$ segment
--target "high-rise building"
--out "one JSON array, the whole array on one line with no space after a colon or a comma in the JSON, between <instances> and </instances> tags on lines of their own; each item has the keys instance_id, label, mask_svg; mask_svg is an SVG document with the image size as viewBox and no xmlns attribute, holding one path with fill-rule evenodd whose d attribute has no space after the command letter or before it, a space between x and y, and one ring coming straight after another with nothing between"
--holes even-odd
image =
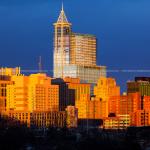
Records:
<instances>
[{"instance_id":1,"label":"high-rise building","mask_svg":"<svg viewBox=\"0 0 150 150\"><path fill-rule=\"evenodd\" d=\"M6 110L6 97L7 91L6 88L7 90L7 85L12 84L11 77L9 76L4 75L0 75L0 114L1 112Z\"/></svg>"},{"instance_id":2,"label":"high-rise building","mask_svg":"<svg viewBox=\"0 0 150 150\"><path fill-rule=\"evenodd\" d=\"M86 66L96 66L96 50L97 46L96 44L97 40L95 36L86 34L82 34L72 33L71 40L71 45L70 62L72 64L76 64Z\"/></svg>"},{"instance_id":3,"label":"high-rise building","mask_svg":"<svg viewBox=\"0 0 150 150\"><path fill-rule=\"evenodd\" d=\"M28 76L20 75L15 75L11 77L11 83L5 87L7 91L6 100L6 108L3 112L3 115L7 115L22 122L27 124L29 126L36 125L34 126L43 127L47 127L52 126L63 127L66 125L66 121L68 121L69 125L70 126L74 126L66 119L68 118L73 124L73 121L77 120L77 115L73 117L72 115L71 117L71 112L65 113L68 111L67 106L71 105L70 108L75 108L75 94L74 89L70 89L68 88L68 84L61 79L53 79L42 73L37 73L39 74L32 74ZM74 124L75 126L75 121Z\"/></svg>"},{"instance_id":4,"label":"high-rise building","mask_svg":"<svg viewBox=\"0 0 150 150\"><path fill-rule=\"evenodd\" d=\"M93 98L90 98L90 95L86 94L82 94L81 96L80 94L80 101L79 99L76 103L76 107L78 108L78 118L81 119L94 119L92 120L100 119L101 117L100 111L101 113L100 101Z\"/></svg>"},{"instance_id":5,"label":"high-rise building","mask_svg":"<svg viewBox=\"0 0 150 150\"><path fill-rule=\"evenodd\" d=\"M101 113L101 117L108 117L109 113L108 109L109 103L109 98L113 96L120 96L120 88L121 87L117 86L115 79L112 78L100 77L98 81L97 86L94 87L94 91L95 99L98 99L96 100L100 101L100 108L101 112L99 113Z\"/></svg>"},{"instance_id":6,"label":"high-rise building","mask_svg":"<svg viewBox=\"0 0 150 150\"><path fill-rule=\"evenodd\" d=\"M29 110L32 111L58 111L59 109L59 86L57 85L52 85L51 82L51 78L46 75L47 74L43 74L39 73L41 74L32 74L29 76L28 93L28 97L32 99L30 100L29 98Z\"/></svg>"},{"instance_id":7,"label":"high-rise building","mask_svg":"<svg viewBox=\"0 0 150 150\"><path fill-rule=\"evenodd\" d=\"M131 93L127 95L124 95L120 96L119 103L119 114L129 114L136 111L141 109L141 97L139 93Z\"/></svg>"},{"instance_id":8,"label":"high-rise building","mask_svg":"<svg viewBox=\"0 0 150 150\"><path fill-rule=\"evenodd\" d=\"M116 115L116 116L119 115L131 114L129 113L134 112L141 109L141 97L139 93L129 93L128 95L114 96L113 96L109 98L109 102L108 102L109 104L108 108L109 114L113 114L112 113Z\"/></svg>"},{"instance_id":9,"label":"high-rise building","mask_svg":"<svg viewBox=\"0 0 150 150\"><path fill-rule=\"evenodd\" d=\"M31 74L30 76L26 76L20 75L12 76L11 81L13 81L13 84L8 85L7 88L7 111L13 110L16 111L31 111L29 112L38 111L59 111L59 101L61 100L59 96L59 85L52 85L51 82L51 78L46 76L45 74Z\"/></svg>"},{"instance_id":10,"label":"high-rise building","mask_svg":"<svg viewBox=\"0 0 150 150\"><path fill-rule=\"evenodd\" d=\"M80 83L80 79L78 78L73 78L68 77L64 78L64 80L67 84L69 89L71 89L75 91L75 105L78 109L78 118L81 119L100 119L100 116L99 113L100 115L99 111L100 113L99 101L96 100L92 97L91 99L90 94L90 84L86 83Z\"/></svg>"},{"instance_id":11,"label":"high-rise building","mask_svg":"<svg viewBox=\"0 0 150 150\"><path fill-rule=\"evenodd\" d=\"M143 96L138 98L139 100L135 103L138 107L138 109L135 109L131 114L131 119L132 125L137 126L149 126L150 124L150 96Z\"/></svg>"},{"instance_id":12,"label":"high-rise building","mask_svg":"<svg viewBox=\"0 0 150 150\"><path fill-rule=\"evenodd\" d=\"M150 96L150 78L146 77L137 77L136 76L135 81L131 81L127 82L127 92L130 93L140 92L141 96L146 96L144 95L149 96Z\"/></svg>"},{"instance_id":13,"label":"high-rise building","mask_svg":"<svg viewBox=\"0 0 150 150\"><path fill-rule=\"evenodd\" d=\"M64 75L64 72L65 66L70 64L70 48L71 32L71 23L68 22L67 18L63 9L63 6L59 17L56 23L54 23L55 32L54 35L54 64L53 62L54 68L54 77L58 78L62 77L63 79Z\"/></svg>"},{"instance_id":14,"label":"high-rise building","mask_svg":"<svg viewBox=\"0 0 150 150\"><path fill-rule=\"evenodd\" d=\"M7 111L9 110L24 111L28 111L28 85L29 81L28 83L28 77L26 76L20 75L18 76L16 75L11 77L11 81L13 81L13 84L8 85L7 88L7 101L6 105Z\"/></svg>"},{"instance_id":15,"label":"high-rise building","mask_svg":"<svg viewBox=\"0 0 150 150\"><path fill-rule=\"evenodd\" d=\"M3 111L5 111L7 106L6 100L7 90L7 86L13 83L11 80L11 77L14 75L19 75L20 73L20 67L13 68L9 68L5 67L6 68L1 67L3 68L0 68L0 113Z\"/></svg>"},{"instance_id":16,"label":"high-rise building","mask_svg":"<svg viewBox=\"0 0 150 150\"><path fill-rule=\"evenodd\" d=\"M54 36L54 77L57 78L62 78L67 77L80 78L81 82L84 83L96 84L99 77L101 76L105 77L106 75L106 67L104 66L97 66L96 63L96 52L97 48L96 37L92 35L81 34L73 33L71 29L71 23L69 23L65 14L63 7L62 8L62 9L58 19L56 23L54 23L54 31L55 29Z\"/></svg>"}]
</instances>

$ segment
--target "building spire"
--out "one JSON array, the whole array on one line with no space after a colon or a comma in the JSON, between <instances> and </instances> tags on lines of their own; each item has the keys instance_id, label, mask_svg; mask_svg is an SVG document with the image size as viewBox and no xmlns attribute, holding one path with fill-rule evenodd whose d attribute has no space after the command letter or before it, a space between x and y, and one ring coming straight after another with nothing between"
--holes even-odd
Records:
<instances>
[{"instance_id":1,"label":"building spire","mask_svg":"<svg viewBox=\"0 0 150 150\"><path fill-rule=\"evenodd\" d=\"M64 12L63 0L62 2L62 10L60 11Z\"/></svg>"},{"instance_id":2,"label":"building spire","mask_svg":"<svg viewBox=\"0 0 150 150\"><path fill-rule=\"evenodd\" d=\"M57 23L68 23L68 21L64 11L64 6L62 1L62 7L59 17L57 21Z\"/></svg>"}]
</instances>

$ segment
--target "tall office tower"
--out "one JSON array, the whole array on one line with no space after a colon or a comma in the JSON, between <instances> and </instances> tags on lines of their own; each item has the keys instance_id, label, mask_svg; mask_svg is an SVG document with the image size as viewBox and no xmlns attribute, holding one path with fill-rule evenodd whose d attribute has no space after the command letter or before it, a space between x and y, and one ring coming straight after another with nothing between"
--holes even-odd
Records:
<instances>
[{"instance_id":1,"label":"tall office tower","mask_svg":"<svg viewBox=\"0 0 150 150\"><path fill-rule=\"evenodd\" d=\"M38 74L31 74L29 77L28 92L28 96L30 99L28 101L29 111L58 111L59 109L59 86L57 85L52 85L51 82L51 78L49 77L45 74L40 73Z\"/></svg>"},{"instance_id":2,"label":"tall office tower","mask_svg":"<svg viewBox=\"0 0 150 150\"><path fill-rule=\"evenodd\" d=\"M7 111L13 110L16 111L27 111L31 112L36 111L59 111L59 86L57 85L52 85L51 82L51 78L46 76L45 74L32 74L29 76L12 76L12 79L13 83L7 86Z\"/></svg>"},{"instance_id":3,"label":"tall office tower","mask_svg":"<svg viewBox=\"0 0 150 150\"><path fill-rule=\"evenodd\" d=\"M71 23L69 23L67 19L62 5L62 9L59 17L56 23L54 23L55 32L54 39L54 71L54 77L58 77L56 78L62 77L63 79L64 75L64 71L67 64L68 66L70 62L70 46L71 30Z\"/></svg>"},{"instance_id":4,"label":"tall office tower","mask_svg":"<svg viewBox=\"0 0 150 150\"><path fill-rule=\"evenodd\" d=\"M86 34L82 34L72 33L71 40L71 45L70 62L72 64L76 64L86 66L96 66L96 42L97 40L95 36Z\"/></svg>"},{"instance_id":5,"label":"tall office tower","mask_svg":"<svg viewBox=\"0 0 150 150\"><path fill-rule=\"evenodd\" d=\"M71 23L69 23L66 17L63 6L59 17L56 23L54 23L55 34L54 35L54 77L57 78L71 77L76 78L80 78L80 82L85 83L96 84L99 77L101 76L105 77L106 75L106 67L104 66L97 66L96 63L96 49L97 51L96 37L92 35L82 34L73 33L71 29Z\"/></svg>"},{"instance_id":6,"label":"tall office tower","mask_svg":"<svg viewBox=\"0 0 150 150\"><path fill-rule=\"evenodd\" d=\"M120 96L120 88L121 87L117 86L115 79L112 78L100 77L98 81L97 86L94 87L94 93L95 97L99 102L100 100L100 108L101 112L99 113L101 113L101 117L108 117L109 113L108 110L109 102L109 98L113 96Z\"/></svg>"},{"instance_id":7,"label":"tall office tower","mask_svg":"<svg viewBox=\"0 0 150 150\"><path fill-rule=\"evenodd\" d=\"M127 82L127 92L130 93L140 92L141 96L150 96L150 78L146 77L137 77L136 76L135 81L131 81Z\"/></svg>"}]
</instances>

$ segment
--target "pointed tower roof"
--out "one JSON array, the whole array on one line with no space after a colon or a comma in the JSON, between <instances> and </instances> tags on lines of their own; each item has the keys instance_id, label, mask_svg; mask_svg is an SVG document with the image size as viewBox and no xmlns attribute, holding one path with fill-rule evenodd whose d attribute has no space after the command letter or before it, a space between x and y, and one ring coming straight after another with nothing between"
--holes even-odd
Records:
<instances>
[{"instance_id":1,"label":"pointed tower roof","mask_svg":"<svg viewBox=\"0 0 150 150\"><path fill-rule=\"evenodd\" d=\"M63 3L62 2L62 7L59 17L57 21L57 23L68 23L68 21L64 11Z\"/></svg>"}]
</instances>

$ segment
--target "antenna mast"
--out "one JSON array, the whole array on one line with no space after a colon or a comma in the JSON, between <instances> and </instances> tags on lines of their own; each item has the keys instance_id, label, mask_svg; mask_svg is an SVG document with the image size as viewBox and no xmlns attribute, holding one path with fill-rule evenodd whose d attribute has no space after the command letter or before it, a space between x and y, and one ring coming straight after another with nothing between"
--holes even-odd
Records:
<instances>
[{"instance_id":1,"label":"antenna mast","mask_svg":"<svg viewBox=\"0 0 150 150\"><path fill-rule=\"evenodd\" d=\"M39 56L39 64L38 62L39 69L39 73L42 73L42 58L43 57Z\"/></svg>"}]
</instances>

